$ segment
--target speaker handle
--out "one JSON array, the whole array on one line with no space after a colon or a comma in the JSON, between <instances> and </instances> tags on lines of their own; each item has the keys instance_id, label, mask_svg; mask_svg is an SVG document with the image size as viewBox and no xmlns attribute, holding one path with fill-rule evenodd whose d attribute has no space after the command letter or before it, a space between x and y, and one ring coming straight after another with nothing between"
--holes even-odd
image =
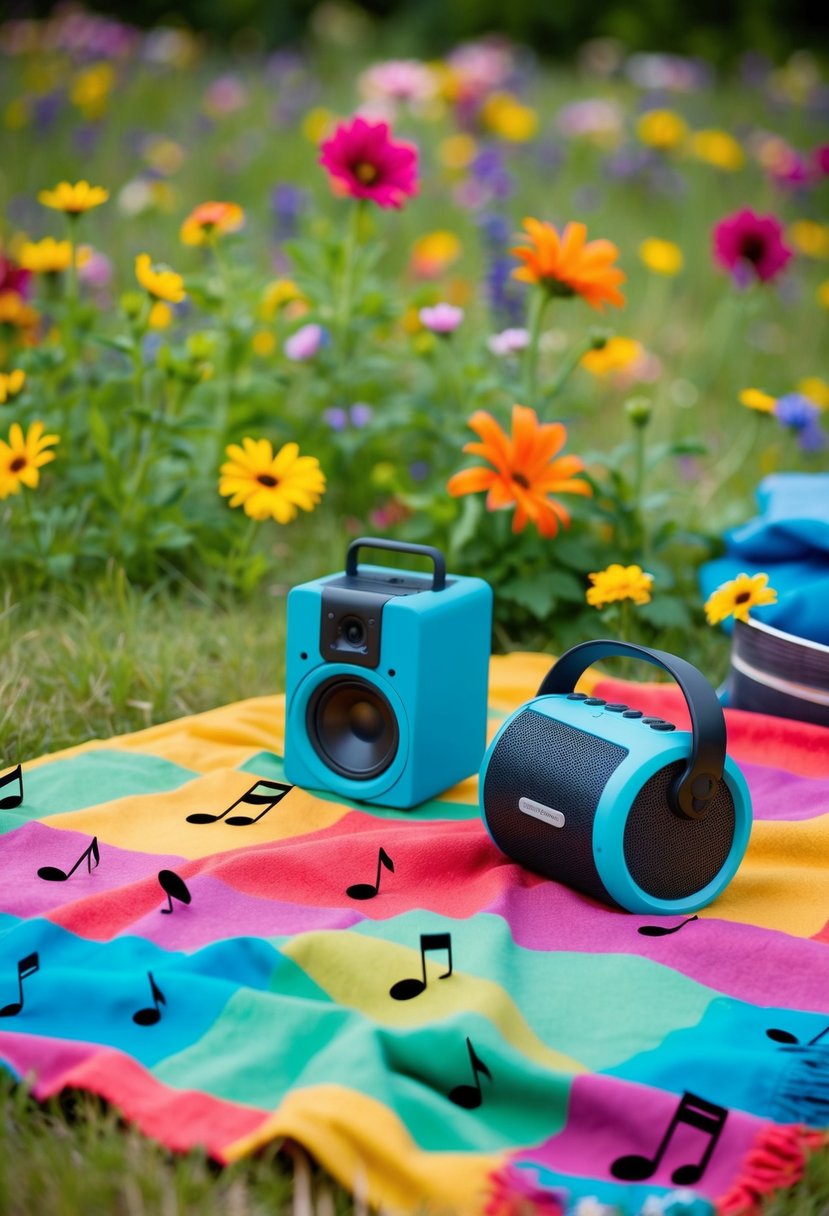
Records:
<instances>
[{"instance_id":1,"label":"speaker handle","mask_svg":"<svg viewBox=\"0 0 829 1216\"><path fill-rule=\"evenodd\" d=\"M686 660L660 650L614 640L596 640L577 645L568 651L555 663L542 682L537 695L571 693L583 672L595 662L606 657L625 656L644 660L664 670L674 678L686 699L692 723L692 745L690 758L685 769L672 784L669 795L674 812L685 818L697 820L705 818L723 772L726 750L726 728L723 712L714 689L698 669Z\"/></svg>"},{"instance_id":2,"label":"speaker handle","mask_svg":"<svg viewBox=\"0 0 829 1216\"><path fill-rule=\"evenodd\" d=\"M434 571L432 587L433 592L445 589L446 577L445 556L436 547L384 538L360 537L349 543L346 556L345 573L350 576L356 576L358 572L358 550L362 547L367 547L411 554L428 558L434 563Z\"/></svg>"}]
</instances>

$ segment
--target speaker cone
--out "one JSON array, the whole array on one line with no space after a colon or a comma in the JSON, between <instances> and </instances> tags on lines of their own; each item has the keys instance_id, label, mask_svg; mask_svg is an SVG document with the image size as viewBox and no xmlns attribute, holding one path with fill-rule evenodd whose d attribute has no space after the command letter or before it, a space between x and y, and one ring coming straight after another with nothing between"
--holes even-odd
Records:
<instances>
[{"instance_id":1,"label":"speaker cone","mask_svg":"<svg viewBox=\"0 0 829 1216\"><path fill-rule=\"evenodd\" d=\"M308 704L306 724L309 739L316 752L328 767L340 775L357 780L367 780L383 773L393 762L399 746L399 732L396 715L388 699L373 685L366 681L349 677L332 677L316 690Z\"/></svg>"}]
</instances>

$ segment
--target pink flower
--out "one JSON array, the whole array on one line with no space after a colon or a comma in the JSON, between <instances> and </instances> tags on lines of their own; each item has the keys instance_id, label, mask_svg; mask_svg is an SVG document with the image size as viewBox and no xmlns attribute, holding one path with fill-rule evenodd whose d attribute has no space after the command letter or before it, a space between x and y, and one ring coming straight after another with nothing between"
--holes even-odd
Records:
<instances>
[{"instance_id":1,"label":"pink flower","mask_svg":"<svg viewBox=\"0 0 829 1216\"><path fill-rule=\"evenodd\" d=\"M537 1184L535 1171L520 1168L509 1162L489 1174L489 1192L484 1210L485 1216L561 1216L564 1210L563 1193L559 1191L550 1191Z\"/></svg>"},{"instance_id":2,"label":"pink flower","mask_svg":"<svg viewBox=\"0 0 829 1216\"><path fill-rule=\"evenodd\" d=\"M307 324L299 329L286 340L284 346L284 354L293 361L307 361L315 356L325 340L325 332L319 324Z\"/></svg>"},{"instance_id":3,"label":"pink flower","mask_svg":"<svg viewBox=\"0 0 829 1216\"><path fill-rule=\"evenodd\" d=\"M812 151L812 161L816 174L820 177L824 177L829 175L829 144L825 144L817 147Z\"/></svg>"},{"instance_id":4,"label":"pink flower","mask_svg":"<svg viewBox=\"0 0 829 1216\"><path fill-rule=\"evenodd\" d=\"M491 336L487 341L488 348L495 355L501 357L517 354L524 350L529 345L529 332L524 328L508 328Z\"/></svg>"},{"instance_id":5,"label":"pink flower","mask_svg":"<svg viewBox=\"0 0 829 1216\"><path fill-rule=\"evenodd\" d=\"M713 252L715 260L732 274L738 285L745 286L754 278L762 282L769 282L781 273L793 256L792 250L785 245L782 238L783 227L773 215L758 215L749 209L744 209L723 219L715 226L713 234Z\"/></svg>"},{"instance_id":6,"label":"pink flower","mask_svg":"<svg viewBox=\"0 0 829 1216\"><path fill-rule=\"evenodd\" d=\"M464 310L447 303L439 303L433 307L425 307L419 310L420 321L424 327L434 333L442 335L448 335L454 332L461 323L464 317Z\"/></svg>"},{"instance_id":7,"label":"pink flower","mask_svg":"<svg viewBox=\"0 0 829 1216\"><path fill-rule=\"evenodd\" d=\"M355 198L371 200L383 208L399 208L418 192L417 169L417 148L411 144L391 141L388 123L369 123L358 116L348 124L340 124L332 136L321 145L320 163L328 170L335 192Z\"/></svg>"}]
</instances>

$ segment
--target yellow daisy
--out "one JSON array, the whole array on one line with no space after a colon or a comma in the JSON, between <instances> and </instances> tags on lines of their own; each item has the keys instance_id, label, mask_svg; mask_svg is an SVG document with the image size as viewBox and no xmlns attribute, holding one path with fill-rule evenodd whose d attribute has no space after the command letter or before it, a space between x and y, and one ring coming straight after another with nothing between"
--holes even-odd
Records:
<instances>
[{"instance_id":1,"label":"yellow daisy","mask_svg":"<svg viewBox=\"0 0 829 1216\"><path fill-rule=\"evenodd\" d=\"M777 602L777 592L768 585L768 574L760 573L751 576L741 572L735 579L726 582L712 592L705 604L706 616L709 624L716 624L731 616L738 620L747 622L750 608Z\"/></svg>"},{"instance_id":2,"label":"yellow daisy","mask_svg":"<svg viewBox=\"0 0 829 1216\"><path fill-rule=\"evenodd\" d=\"M636 129L639 139L647 145L665 151L675 148L684 141L688 133L688 128L683 118L674 111L667 109L655 109L646 112L638 120Z\"/></svg>"},{"instance_id":3,"label":"yellow daisy","mask_svg":"<svg viewBox=\"0 0 829 1216\"><path fill-rule=\"evenodd\" d=\"M639 247L639 255L641 260L646 267L656 273L668 276L674 276L682 269L684 262L683 252L673 241L652 237L644 240Z\"/></svg>"},{"instance_id":4,"label":"yellow daisy","mask_svg":"<svg viewBox=\"0 0 829 1216\"><path fill-rule=\"evenodd\" d=\"M10 429L8 442L0 438L0 500L19 492L21 485L34 489L38 486L41 467L55 458L55 453L47 449L60 441L58 435L43 435L44 425L38 421L31 424L28 433L25 437L19 423L13 423Z\"/></svg>"},{"instance_id":5,"label":"yellow daisy","mask_svg":"<svg viewBox=\"0 0 829 1216\"><path fill-rule=\"evenodd\" d=\"M586 591L586 601L592 606L600 608L617 601L630 600L639 605L647 604L651 599L653 576L643 571L639 565L631 565L626 567L614 562L604 570L596 573L590 573L588 577L593 585Z\"/></svg>"},{"instance_id":6,"label":"yellow daisy","mask_svg":"<svg viewBox=\"0 0 829 1216\"><path fill-rule=\"evenodd\" d=\"M594 376L603 377L610 373L624 369L642 357L644 352L641 343L631 338L617 335L609 338L603 347L589 351L580 359L580 365Z\"/></svg>"},{"instance_id":7,"label":"yellow daisy","mask_svg":"<svg viewBox=\"0 0 829 1216\"><path fill-rule=\"evenodd\" d=\"M50 236L36 242L27 242L20 248L19 259L21 267L33 273L59 273L68 269L72 260L72 243L68 240L57 241Z\"/></svg>"},{"instance_id":8,"label":"yellow daisy","mask_svg":"<svg viewBox=\"0 0 829 1216\"><path fill-rule=\"evenodd\" d=\"M183 277L165 265L154 265L148 253L142 253L137 256L135 262L135 274L140 285L156 300L161 300L171 303L180 303L186 296Z\"/></svg>"},{"instance_id":9,"label":"yellow daisy","mask_svg":"<svg viewBox=\"0 0 829 1216\"><path fill-rule=\"evenodd\" d=\"M300 456L298 445L293 442L286 443L275 455L271 444L267 439L254 440L246 436L242 446L232 444L225 448L229 461L221 466L219 493L230 498L230 507L242 506L247 515L257 521L270 517L283 524L293 521L299 510L312 511L325 491L326 480L316 457Z\"/></svg>"},{"instance_id":10,"label":"yellow daisy","mask_svg":"<svg viewBox=\"0 0 829 1216\"><path fill-rule=\"evenodd\" d=\"M8 373L0 373L0 404L14 400L22 392L25 385L26 377L26 373L21 369L15 369Z\"/></svg>"},{"instance_id":11,"label":"yellow daisy","mask_svg":"<svg viewBox=\"0 0 829 1216\"><path fill-rule=\"evenodd\" d=\"M750 387L742 390L739 394L739 400L744 406L758 412L767 413L773 413L777 398L757 388Z\"/></svg>"},{"instance_id":12,"label":"yellow daisy","mask_svg":"<svg viewBox=\"0 0 829 1216\"><path fill-rule=\"evenodd\" d=\"M63 180L52 190L42 190L38 195L38 200L43 205L73 216L79 215L106 202L109 197L109 191L102 187L92 186L84 179L73 185Z\"/></svg>"}]
</instances>

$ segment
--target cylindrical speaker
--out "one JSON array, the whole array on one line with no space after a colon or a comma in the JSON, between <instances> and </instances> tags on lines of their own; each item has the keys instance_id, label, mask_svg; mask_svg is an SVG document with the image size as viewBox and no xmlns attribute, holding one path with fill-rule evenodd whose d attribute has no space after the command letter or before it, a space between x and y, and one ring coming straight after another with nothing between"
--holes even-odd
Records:
<instances>
[{"instance_id":1,"label":"cylindrical speaker","mask_svg":"<svg viewBox=\"0 0 829 1216\"><path fill-rule=\"evenodd\" d=\"M538 696L505 720L487 752L480 775L480 796L483 819L495 844L510 857L533 870L628 911L661 915L694 912L716 898L735 874L747 846L751 822L750 798L744 778L725 750L725 722L713 689L692 665L667 653L615 642L593 642L568 651L545 678ZM581 671L599 658L631 653L673 673L685 694L693 720L691 733L629 706L573 692Z\"/></svg>"}]
</instances>

